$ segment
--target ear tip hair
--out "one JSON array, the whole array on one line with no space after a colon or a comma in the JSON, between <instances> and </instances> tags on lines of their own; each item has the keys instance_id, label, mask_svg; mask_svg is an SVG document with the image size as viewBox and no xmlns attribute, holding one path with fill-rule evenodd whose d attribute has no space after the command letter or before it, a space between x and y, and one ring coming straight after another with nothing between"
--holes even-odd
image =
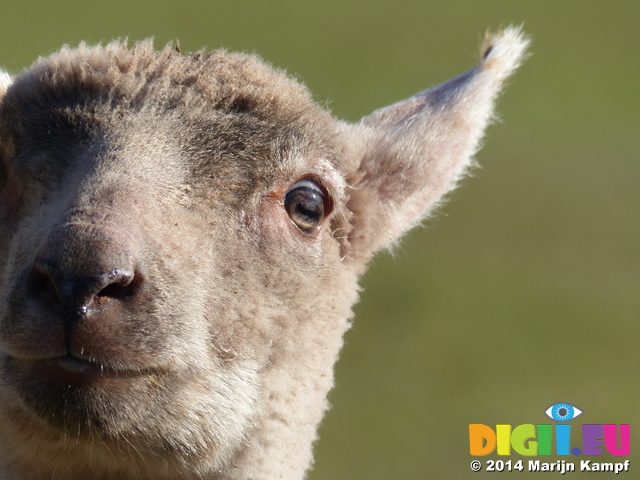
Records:
<instances>
[{"instance_id":1,"label":"ear tip hair","mask_svg":"<svg viewBox=\"0 0 640 480\"><path fill-rule=\"evenodd\" d=\"M481 65L483 69L496 67L509 73L518 67L527 56L527 50L530 43L530 39L522 30L522 26L510 26L494 34L487 34L481 50L482 54L482 61Z\"/></svg>"},{"instance_id":2,"label":"ear tip hair","mask_svg":"<svg viewBox=\"0 0 640 480\"><path fill-rule=\"evenodd\" d=\"M0 69L0 95L1 97L11 84L12 83L12 79L10 75L6 72L4 70Z\"/></svg>"}]
</instances>

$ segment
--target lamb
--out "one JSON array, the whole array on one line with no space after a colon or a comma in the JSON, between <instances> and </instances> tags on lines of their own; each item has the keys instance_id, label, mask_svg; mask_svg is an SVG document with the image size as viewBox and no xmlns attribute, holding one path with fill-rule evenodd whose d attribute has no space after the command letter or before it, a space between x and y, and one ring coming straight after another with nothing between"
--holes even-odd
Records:
<instances>
[{"instance_id":1,"label":"lamb","mask_svg":"<svg viewBox=\"0 0 640 480\"><path fill-rule=\"evenodd\" d=\"M304 86L253 56L216 51L185 56L169 46L155 52L149 40L128 48L124 42L63 49L14 77L0 73L0 463L3 479L302 479L312 463L312 447L333 383L333 369L358 296L358 280L375 252L393 246L405 231L420 223L464 174L492 115L493 103L504 81L519 65L528 41L517 28L509 28L487 39L481 64L451 81L369 115L354 125L337 120L313 101Z\"/></svg>"}]
</instances>

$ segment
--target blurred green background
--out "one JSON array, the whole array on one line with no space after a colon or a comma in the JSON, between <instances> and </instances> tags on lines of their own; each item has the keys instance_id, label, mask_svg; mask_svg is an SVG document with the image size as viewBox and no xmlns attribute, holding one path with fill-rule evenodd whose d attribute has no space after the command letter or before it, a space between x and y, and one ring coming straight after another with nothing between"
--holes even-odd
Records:
<instances>
[{"instance_id":1,"label":"blurred green background","mask_svg":"<svg viewBox=\"0 0 640 480\"><path fill-rule=\"evenodd\" d=\"M552 402L571 402L586 413L573 424L588 423L631 423L632 472L627 478L638 478L640 413L637 369L640 364L640 187L640 2L628 0L609 2L583 0L522 2L450 0L446 2L330 0L321 2L77 1L3 1L0 10L0 64L14 74L64 43L93 42L126 36L133 41L155 35L157 47L178 38L183 51L220 48L255 52L298 76L338 117L353 121L374 110L457 75L476 64L478 46L486 30L519 23L533 38L532 55L502 97L499 108L503 122L491 127L478 159L481 166L426 227L410 234L395 254L377 256L363 282L365 288L337 370L337 389L329 396L333 406L320 429L316 465L309 479L457 479L490 477L490 473L471 473L467 424L553 423L542 413ZM523 478L532 474L511 473L504 478ZM572 473L572 478L593 478L587 473ZM557 478L557 474L537 474L535 478Z\"/></svg>"}]
</instances>

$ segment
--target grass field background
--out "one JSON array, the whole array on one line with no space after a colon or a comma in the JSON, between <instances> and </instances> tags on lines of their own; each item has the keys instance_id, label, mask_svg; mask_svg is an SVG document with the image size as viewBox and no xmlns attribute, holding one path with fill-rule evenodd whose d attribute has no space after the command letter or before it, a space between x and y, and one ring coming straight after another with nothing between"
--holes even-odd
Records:
<instances>
[{"instance_id":1,"label":"grass field background","mask_svg":"<svg viewBox=\"0 0 640 480\"><path fill-rule=\"evenodd\" d=\"M637 471L640 419L638 368L640 364L640 46L640 2L583 0L518 2L504 0L435 2L330 0L322 2L70 1L3 2L0 8L0 65L14 74L65 43L96 42L124 36L133 41L155 36L157 46L178 39L183 51L221 48L255 52L300 78L339 117L353 122L371 111L443 81L474 66L485 31L516 23L532 36L532 54L500 101L499 111L503 122L491 127L478 159L481 166L426 227L410 234L394 256L378 255L363 281L364 291L336 373L338 388L329 396L333 406L320 429L316 464L309 480L446 479L487 478L491 475L471 473L467 430L470 423L500 424L551 423L542 413L552 402L570 402L585 412L579 423L631 423L632 468ZM571 479L592 478L588 473L573 473ZM535 479L558 478L557 474L537 474ZM526 478L534 474L514 473L507 478Z\"/></svg>"}]
</instances>

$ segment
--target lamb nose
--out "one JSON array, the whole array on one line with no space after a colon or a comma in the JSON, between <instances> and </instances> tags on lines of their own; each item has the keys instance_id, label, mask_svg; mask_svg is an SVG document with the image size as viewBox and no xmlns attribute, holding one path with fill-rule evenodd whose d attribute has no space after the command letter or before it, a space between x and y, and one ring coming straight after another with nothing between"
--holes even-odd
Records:
<instances>
[{"instance_id":1,"label":"lamb nose","mask_svg":"<svg viewBox=\"0 0 640 480\"><path fill-rule=\"evenodd\" d=\"M54 262L39 259L34 263L32 282L32 286L35 292L49 295L60 307L73 309L85 315L91 311L91 307L99 306L110 300L123 300L135 296L142 283L141 276L134 273L133 269L127 268L114 268L104 269L99 273L76 273L62 268Z\"/></svg>"}]
</instances>

